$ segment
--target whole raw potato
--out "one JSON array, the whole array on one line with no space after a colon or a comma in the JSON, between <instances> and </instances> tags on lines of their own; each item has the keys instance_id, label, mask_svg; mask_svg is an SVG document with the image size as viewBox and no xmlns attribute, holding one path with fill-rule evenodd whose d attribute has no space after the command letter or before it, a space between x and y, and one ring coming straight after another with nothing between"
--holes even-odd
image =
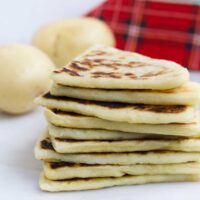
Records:
<instances>
[{"instance_id":1,"label":"whole raw potato","mask_svg":"<svg viewBox=\"0 0 200 200\"><path fill-rule=\"evenodd\" d=\"M105 23L100 20L93 18L86 17L77 19L61 21L52 23L43 27L34 35L33 40L33 45L39 48L45 52L50 56L57 66L62 66L71 61L74 57L78 55L94 44L100 44L108 46L115 46L115 40L113 34L110 29Z\"/></svg>"},{"instance_id":2,"label":"whole raw potato","mask_svg":"<svg viewBox=\"0 0 200 200\"><path fill-rule=\"evenodd\" d=\"M53 64L46 54L40 50L34 47L26 45L19 45L6 45L0 46L0 111L2 111L13 114L18 114L27 112L33 109L36 106L33 102L34 98L48 90L50 86L51 82L50 78L50 74L53 69Z\"/></svg>"}]
</instances>

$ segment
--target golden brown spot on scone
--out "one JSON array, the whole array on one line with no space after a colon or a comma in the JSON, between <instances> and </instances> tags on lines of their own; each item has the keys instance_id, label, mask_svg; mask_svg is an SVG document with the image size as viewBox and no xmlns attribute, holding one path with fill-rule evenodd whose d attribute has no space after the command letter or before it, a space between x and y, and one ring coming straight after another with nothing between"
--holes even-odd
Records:
<instances>
[{"instance_id":1,"label":"golden brown spot on scone","mask_svg":"<svg viewBox=\"0 0 200 200\"><path fill-rule=\"evenodd\" d=\"M116 72L105 72L97 71L99 72L95 72L91 73L94 75L92 77L96 78L103 77L119 78L121 78L121 74Z\"/></svg>"},{"instance_id":2,"label":"golden brown spot on scone","mask_svg":"<svg viewBox=\"0 0 200 200\"><path fill-rule=\"evenodd\" d=\"M99 63L104 61L104 59L94 59L91 61Z\"/></svg>"},{"instance_id":3,"label":"golden brown spot on scone","mask_svg":"<svg viewBox=\"0 0 200 200\"><path fill-rule=\"evenodd\" d=\"M69 67L75 70L83 71L87 71L89 69L87 68L86 68L80 65L80 62L72 62Z\"/></svg>"},{"instance_id":4,"label":"golden brown spot on scone","mask_svg":"<svg viewBox=\"0 0 200 200\"><path fill-rule=\"evenodd\" d=\"M96 51L93 51L87 54L86 56L90 56L89 57L93 56L97 56L108 55L108 53L103 51L98 50L94 50Z\"/></svg>"},{"instance_id":5,"label":"golden brown spot on scone","mask_svg":"<svg viewBox=\"0 0 200 200\"><path fill-rule=\"evenodd\" d=\"M132 79L137 79L137 76L133 73L125 73L124 75Z\"/></svg>"},{"instance_id":6,"label":"golden brown spot on scone","mask_svg":"<svg viewBox=\"0 0 200 200\"><path fill-rule=\"evenodd\" d=\"M147 78L157 76L168 73L169 72L168 69L163 67L163 68L157 71L153 72L148 72L143 75L139 76L142 78Z\"/></svg>"},{"instance_id":7,"label":"golden brown spot on scone","mask_svg":"<svg viewBox=\"0 0 200 200\"><path fill-rule=\"evenodd\" d=\"M131 61L127 64L131 67L144 67L145 65L145 67L150 64L146 63L140 62Z\"/></svg>"},{"instance_id":8,"label":"golden brown spot on scone","mask_svg":"<svg viewBox=\"0 0 200 200\"><path fill-rule=\"evenodd\" d=\"M139 105L134 105L134 108L138 110L144 111L148 111L158 113L180 113L184 111L187 107L188 106L180 105L167 105L169 106L165 105L166 106L160 105L149 105L137 104Z\"/></svg>"},{"instance_id":9,"label":"golden brown spot on scone","mask_svg":"<svg viewBox=\"0 0 200 200\"><path fill-rule=\"evenodd\" d=\"M74 70L69 69L65 68L60 69L62 70L55 70L54 73L60 73L65 72L72 76L81 76L78 74L79 73Z\"/></svg>"}]
</instances>

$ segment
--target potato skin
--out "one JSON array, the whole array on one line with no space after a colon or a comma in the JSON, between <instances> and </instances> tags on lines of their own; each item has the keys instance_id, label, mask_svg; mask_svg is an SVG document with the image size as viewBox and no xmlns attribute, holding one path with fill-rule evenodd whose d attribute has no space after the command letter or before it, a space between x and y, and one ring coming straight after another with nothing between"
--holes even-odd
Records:
<instances>
[{"instance_id":1,"label":"potato skin","mask_svg":"<svg viewBox=\"0 0 200 200\"><path fill-rule=\"evenodd\" d=\"M51 84L50 74L54 68L54 65L47 55L40 50L32 46L26 45L12 44L10 45L4 45L0 46L0 111L6 112L12 114L19 114L27 112L33 110L35 106L34 101L33 103L34 98L38 96L48 90Z\"/></svg>"},{"instance_id":2,"label":"potato skin","mask_svg":"<svg viewBox=\"0 0 200 200\"><path fill-rule=\"evenodd\" d=\"M108 46L115 46L115 40L112 32L108 26L103 22L95 18L87 17L77 19L67 20L52 23L43 27L36 32L33 38L33 45L39 48L48 54L52 59L58 67L65 65L75 57L80 54L88 48L95 44L100 44Z\"/></svg>"}]
</instances>

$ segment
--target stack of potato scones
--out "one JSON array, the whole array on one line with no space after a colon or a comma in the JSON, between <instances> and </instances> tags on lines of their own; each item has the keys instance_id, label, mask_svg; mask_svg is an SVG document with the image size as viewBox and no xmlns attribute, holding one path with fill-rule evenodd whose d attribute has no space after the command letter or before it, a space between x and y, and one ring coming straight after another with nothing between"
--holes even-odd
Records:
<instances>
[{"instance_id":1,"label":"stack of potato scones","mask_svg":"<svg viewBox=\"0 0 200 200\"><path fill-rule=\"evenodd\" d=\"M35 148L35 157L43 162L43 171L40 178L40 188L48 192L96 189L120 185L143 184L147 183L164 182L196 181L200 180L200 132L199 113L196 105L200 102L200 87L198 83L190 82L188 70L176 63L165 60L154 59L135 53L127 52L104 46L94 46L68 64L64 68L54 71L52 77L54 83L49 92L36 100L37 103L45 107L45 115L48 122L48 128L39 139Z\"/></svg>"}]
</instances>

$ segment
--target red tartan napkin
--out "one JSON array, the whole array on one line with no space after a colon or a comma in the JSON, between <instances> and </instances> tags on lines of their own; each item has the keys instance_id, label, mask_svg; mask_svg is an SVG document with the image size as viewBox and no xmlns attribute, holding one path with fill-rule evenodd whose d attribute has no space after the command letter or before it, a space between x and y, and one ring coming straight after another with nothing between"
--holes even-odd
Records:
<instances>
[{"instance_id":1,"label":"red tartan napkin","mask_svg":"<svg viewBox=\"0 0 200 200\"><path fill-rule=\"evenodd\" d=\"M192 70L200 70L200 6L191 4L177 3L170 3L166 1L144 0L109 0L96 8L87 15L89 16L93 16L104 20L112 29L115 35L117 43L116 44L117 48L141 53L152 57L172 60Z\"/></svg>"}]
</instances>

